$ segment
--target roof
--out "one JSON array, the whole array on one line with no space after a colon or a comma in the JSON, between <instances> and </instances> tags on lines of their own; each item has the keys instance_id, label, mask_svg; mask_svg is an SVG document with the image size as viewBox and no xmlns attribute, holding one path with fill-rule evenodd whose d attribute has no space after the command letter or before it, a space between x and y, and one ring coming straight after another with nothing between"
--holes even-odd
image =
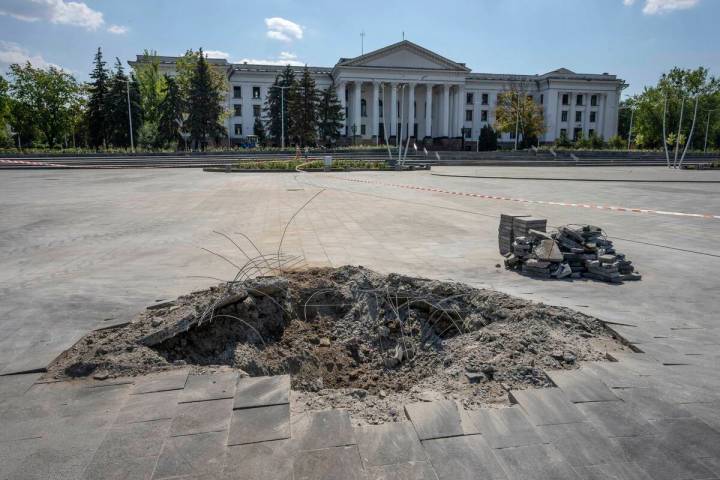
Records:
<instances>
[{"instance_id":1,"label":"roof","mask_svg":"<svg viewBox=\"0 0 720 480\"><path fill-rule=\"evenodd\" d=\"M364 63L387 54L393 51L402 49L411 51L419 55L434 61L450 70L458 70L470 73L470 69L466 67L464 63L458 63L407 40L401 41L353 58L340 58L335 67L351 66L365 66Z\"/></svg>"}]
</instances>

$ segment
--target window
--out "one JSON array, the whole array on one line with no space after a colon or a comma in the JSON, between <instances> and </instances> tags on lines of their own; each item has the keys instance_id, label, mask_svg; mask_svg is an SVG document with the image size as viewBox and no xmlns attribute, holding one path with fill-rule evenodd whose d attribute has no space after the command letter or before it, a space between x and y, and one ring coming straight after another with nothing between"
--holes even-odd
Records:
<instances>
[{"instance_id":1,"label":"window","mask_svg":"<svg viewBox=\"0 0 720 480\"><path fill-rule=\"evenodd\" d=\"M242 124L234 124L234 132L236 136L240 136L243 134L242 131Z\"/></svg>"},{"instance_id":2,"label":"window","mask_svg":"<svg viewBox=\"0 0 720 480\"><path fill-rule=\"evenodd\" d=\"M380 99L378 102L379 112L379 118L383 118L383 100Z\"/></svg>"},{"instance_id":3,"label":"window","mask_svg":"<svg viewBox=\"0 0 720 480\"><path fill-rule=\"evenodd\" d=\"M471 134L472 130L471 128L463 128L464 137L467 139L469 139L471 138Z\"/></svg>"},{"instance_id":4,"label":"window","mask_svg":"<svg viewBox=\"0 0 720 480\"><path fill-rule=\"evenodd\" d=\"M481 121L486 122L488 121L488 111L486 110L482 110L481 113Z\"/></svg>"},{"instance_id":5,"label":"window","mask_svg":"<svg viewBox=\"0 0 720 480\"><path fill-rule=\"evenodd\" d=\"M560 137L567 137L567 129L564 128L560 130Z\"/></svg>"},{"instance_id":6,"label":"window","mask_svg":"<svg viewBox=\"0 0 720 480\"><path fill-rule=\"evenodd\" d=\"M589 129L588 133L589 137L594 137L595 133L595 130L593 129Z\"/></svg>"},{"instance_id":7,"label":"window","mask_svg":"<svg viewBox=\"0 0 720 480\"><path fill-rule=\"evenodd\" d=\"M241 86L233 86L233 98L240 99L238 98L242 98L242 91Z\"/></svg>"},{"instance_id":8,"label":"window","mask_svg":"<svg viewBox=\"0 0 720 480\"><path fill-rule=\"evenodd\" d=\"M238 116L236 117L242 116L242 105L240 104L234 104L233 106L234 112L234 116Z\"/></svg>"},{"instance_id":9,"label":"window","mask_svg":"<svg viewBox=\"0 0 720 480\"><path fill-rule=\"evenodd\" d=\"M575 114L575 122L581 122L582 120L582 111L576 111Z\"/></svg>"},{"instance_id":10,"label":"window","mask_svg":"<svg viewBox=\"0 0 720 480\"><path fill-rule=\"evenodd\" d=\"M466 93L466 104L471 105L474 103L474 94L472 93Z\"/></svg>"},{"instance_id":11,"label":"window","mask_svg":"<svg viewBox=\"0 0 720 480\"><path fill-rule=\"evenodd\" d=\"M489 96L487 93L483 93L482 96L482 105L488 105L489 101Z\"/></svg>"},{"instance_id":12,"label":"window","mask_svg":"<svg viewBox=\"0 0 720 480\"><path fill-rule=\"evenodd\" d=\"M563 94L562 97L562 105L569 105L569 94Z\"/></svg>"},{"instance_id":13,"label":"window","mask_svg":"<svg viewBox=\"0 0 720 480\"><path fill-rule=\"evenodd\" d=\"M576 140L580 139L583 137L582 128L575 128L573 132L573 139Z\"/></svg>"},{"instance_id":14,"label":"window","mask_svg":"<svg viewBox=\"0 0 720 480\"><path fill-rule=\"evenodd\" d=\"M591 106L597 106L598 104L598 99L597 95L592 95L591 98Z\"/></svg>"},{"instance_id":15,"label":"window","mask_svg":"<svg viewBox=\"0 0 720 480\"><path fill-rule=\"evenodd\" d=\"M590 123L595 123L596 121L596 113L597 112L593 111L591 112L590 113L590 117L589 119Z\"/></svg>"},{"instance_id":16,"label":"window","mask_svg":"<svg viewBox=\"0 0 720 480\"><path fill-rule=\"evenodd\" d=\"M579 94L576 97L576 105L578 106L582 106L583 104L583 95Z\"/></svg>"},{"instance_id":17,"label":"window","mask_svg":"<svg viewBox=\"0 0 720 480\"><path fill-rule=\"evenodd\" d=\"M365 124L361 124L361 128L360 131L361 135L365 135L366 133L366 126Z\"/></svg>"},{"instance_id":18,"label":"window","mask_svg":"<svg viewBox=\"0 0 720 480\"><path fill-rule=\"evenodd\" d=\"M253 117L260 117L261 115L261 105L253 105Z\"/></svg>"},{"instance_id":19,"label":"window","mask_svg":"<svg viewBox=\"0 0 720 480\"><path fill-rule=\"evenodd\" d=\"M252 98L255 99L259 99L261 98L260 87L254 86L252 88Z\"/></svg>"},{"instance_id":20,"label":"window","mask_svg":"<svg viewBox=\"0 0 720 480\"><path fill-rule=\"evenodd\" d=\"M568 112L567 110L563 110L561 113L561 121L563 122L567 122L568 120Z\"/></svg>"},{"instance_id":21,"label":"window","mask_svg":"<svg viewBox=\"0 0 720 480\"><path fill-rule=\"evenodd\" d=\"M540 97L540 103L541 105L544 104L544 94L541 94Z\"/></svg>"},{"instance_id":22,"label":"window","mask_svg":"<svg viewBox=\"0 0 720 480\"><path fill-rule=\"evenodd\" d=\"M472 122L473 118L473 111L471 110L466 110L465 113L465 121L468 122Z\"/></svg>"},{"instance_id":23,"label":"window","mask_svg":"<svg viewBox=\"0 0 720 480\"><path fill-rule=\"evenodd\" d=\"M361 117L367 117L367 103L365 99L361 99Z\"/></svg>"}]
</instances>

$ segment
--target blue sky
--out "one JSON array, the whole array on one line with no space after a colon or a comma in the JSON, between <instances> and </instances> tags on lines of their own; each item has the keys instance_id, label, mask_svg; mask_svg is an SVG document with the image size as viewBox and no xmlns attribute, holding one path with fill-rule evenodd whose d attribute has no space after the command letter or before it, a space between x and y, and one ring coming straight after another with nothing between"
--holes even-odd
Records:
<instances>
[{"instance_id":1,"label":"blue sky","mask_svg":"<svg viewBox=\"0 0 720 480\"><path fill-rule=\"evenodd\" d=\"M653 84L661 73L676 65L687 67L707 66L716 75L720 74L720 29L716 28L720 13L720 0L502 0L388 1L270 0L258 1L204 0L0 0L0 69L5 72L9 63L29 59L37 65L56 64L74 73L79 79L86 80L95 48L102 46L107 58L119 57L125 62L147 47L165 55L176 55L198 46L234 62L243 60L332 66L338 58L360 55L360 31L365 31L365 52L402 40L403 30L406 38L455 61L465 63L476 72L540 74L563 66L577 72L614 73L631 84L625 94L640 91L645 84Z\"/></svg>"}]
</instances>

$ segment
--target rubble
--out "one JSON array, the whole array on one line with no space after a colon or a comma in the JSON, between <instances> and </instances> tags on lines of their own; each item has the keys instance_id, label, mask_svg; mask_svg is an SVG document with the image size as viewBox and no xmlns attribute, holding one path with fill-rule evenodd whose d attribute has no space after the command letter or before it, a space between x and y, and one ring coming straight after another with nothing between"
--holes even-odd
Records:
<instances>
[{"instance_id":1,"label":"rubble","mask_svg":"<svg viewBox=\"0 0 720 480\"><path fill-rule=\"evenodd\" d=\"M517 270L526 275L542 279L587 278L612 283L640 280L641 276L629 259L615 250L612 242L604 234L601 228L591 225L573 225L561 226L554 232L546 232L546 220L522 215L501 215L499 231L499 251L505 258L505 268L512 270Z\"/></svg>"}]
</instances>

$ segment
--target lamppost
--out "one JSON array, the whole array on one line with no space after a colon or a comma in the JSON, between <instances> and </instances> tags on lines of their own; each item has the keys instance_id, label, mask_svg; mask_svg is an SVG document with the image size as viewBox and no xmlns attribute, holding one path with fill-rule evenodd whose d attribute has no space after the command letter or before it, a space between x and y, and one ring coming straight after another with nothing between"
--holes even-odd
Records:
<instances>
[{"instance_id":1,"label":"lamppost","mask_svg":"<svg viewBox=\"0 0 720 480\"><path fill-rule=\"evenodd\" d=\"M719 109L713 109L708 111L706 123L706 129L704 141L704 153L708 153L707 152L708 135L709 129L710 117L712 112Z\"/></svg>"},{"instance_id":2,"label":"lamppost","mask_svg":"<svg viewBox=\"0 0 720 480\"><path fill-rule=\"evenodd\" d=\"M629 127L628 134L628 139L627 150L630 151L631 143L632 129L633 127L634 113L636 106L631 105L629 106L619 107L619 110L627 109L631 109L631 114Z\"/></svg>"},{"instance_id":3,"label":"lamppost","mask_svg":"<svg viewBox=\"0 0 720 480\"><path fill-rule=\"evenodd\" d=\"M356 141L355 139L357 130L357 126L354 122L352 126L351 125L352 136L353 140L352 141L354 146Z\"/></svg>"},{"instance_id":4,"label":"lamppost","mask_svg":"<svg viewBox=\"0 0 720 480\"><path fill-rule=\"evenodd\" d=\"M276 88L281 90L281 145L281 149L285 149L285 132L284 109L284 91L291 87L285 86L273 85L268 88Z\"/></svg>"},{"instance_id":5,"label":"lamppost","mask_svg":"<svg viewBox=\"0 0 720 480\"><path fill-rule=\"evenodd\" d=\"M129 125L129 131L131 147L131 152L134 153L134 142L133 131L132 118L130 98L130 80L129 78L125 80L126 84L127 100L128 111Z\"/></svg>"}]
</instances>

